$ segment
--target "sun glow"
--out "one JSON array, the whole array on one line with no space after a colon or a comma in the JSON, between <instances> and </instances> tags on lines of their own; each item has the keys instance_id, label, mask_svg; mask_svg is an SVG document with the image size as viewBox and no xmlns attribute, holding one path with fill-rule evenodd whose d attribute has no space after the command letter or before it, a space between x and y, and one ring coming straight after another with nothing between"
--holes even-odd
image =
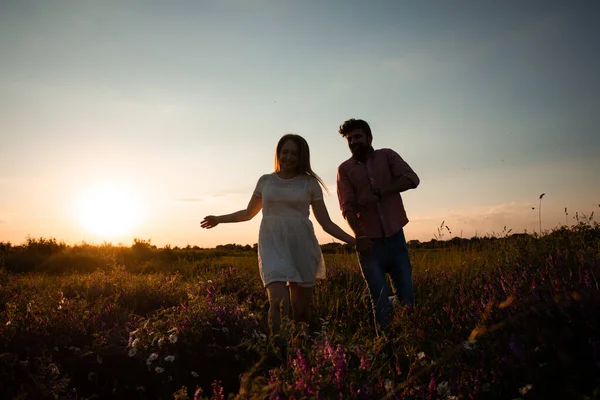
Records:
<instances>
[{"instance_id":1,"label":"sun glow","mask_svg":"<svg viewBox=\"0 0 600 400\"><path fill-rule=\"evenodd\" d=\"M129 234L142 217L141 205L134 195L132 191L110 185L102 185L90 189L82 194L79 201L78 214L79 220L84 228L94 234L98 235L104 239L111 239L121 235Z\"/></svg>"}]
</instances>

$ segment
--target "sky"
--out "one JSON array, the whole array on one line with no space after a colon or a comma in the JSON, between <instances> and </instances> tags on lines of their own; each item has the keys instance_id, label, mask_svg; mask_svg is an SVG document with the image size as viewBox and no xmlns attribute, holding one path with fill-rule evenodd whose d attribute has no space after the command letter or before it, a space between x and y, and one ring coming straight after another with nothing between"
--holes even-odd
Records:
<instances>
[{"instance_id":1,"label":"sky","mask_svg":"<svg viewBox=\"0 0 600 400\"><path fill-rule=\"evenodd\" d=\"M0 0L0 242L23 243L28 238L54 238L69 244L110 242L131 245L135 237L157 245L214 247L226 243L255 244L262 214L248 222L220 225L208 231L199 227L203 216L229 213L245 208L260 175L272 172L275 146L283 133L300 133L310 144L312 166L330 189L325 201L332 220L349 232L340 212L336 192L337 166L351 155L337 128L346 118L364 118L372 127L374 148L394 148L422 179L419 188L402 193L410 222L404 229L408 240L429 241L445 223L443 239L538 231L576 222L574 217L600 211L600 23L600 5L594 1L353 1L196 0L192 1L54 1ZM311 216L320 243L334 241Z\"/></svg>"}]
</instances>

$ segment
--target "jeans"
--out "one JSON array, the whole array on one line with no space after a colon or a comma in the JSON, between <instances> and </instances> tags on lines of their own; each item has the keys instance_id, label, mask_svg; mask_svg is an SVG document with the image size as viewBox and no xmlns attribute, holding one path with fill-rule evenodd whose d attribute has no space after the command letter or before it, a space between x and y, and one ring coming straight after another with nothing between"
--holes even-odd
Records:
<instances>
[{"instance_id":1,"label":"jeans","mask_svg":"<svg viewBox=\"0 0 600 400\"><path fill-rule=\"evenodd\" d=\"M373 239L373 250L367 254L359 254L359 260L363 276L367 284L370 294L376 325L381 331L387 332L391 319L391 304L389 299L390 291L386 279L386 273L389 274L396 292L396 296L399 301L414 305L414 293L412 279L412 268L409 257L407 245L403 229L390 237Z\"/></svg>"}]
</instances>

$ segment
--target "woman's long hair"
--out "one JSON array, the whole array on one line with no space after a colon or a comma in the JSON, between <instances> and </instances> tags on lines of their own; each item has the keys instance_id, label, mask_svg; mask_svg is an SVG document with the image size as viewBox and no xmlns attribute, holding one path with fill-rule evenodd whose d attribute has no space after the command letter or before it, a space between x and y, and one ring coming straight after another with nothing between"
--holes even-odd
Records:
<instances>
[{"instance_id":1,"label":"woman's long hair","mask_svg":"<svg viewBox=\"0 0 600 400\"><path fill-rule=\"evenodd\" d=\"M298 159L298 173L301 174L308 175L316 179L328 194L329 192L327 188L320 177L312 170L310 163L310 150L307 141L302 136L295 134L286 134L281 137L276 147L275 158L275 172L279 172L281 169L280 157L279 157L281 149L288 140L292 140L297 145L299 150Z\"/></svg>"}]
</instances>

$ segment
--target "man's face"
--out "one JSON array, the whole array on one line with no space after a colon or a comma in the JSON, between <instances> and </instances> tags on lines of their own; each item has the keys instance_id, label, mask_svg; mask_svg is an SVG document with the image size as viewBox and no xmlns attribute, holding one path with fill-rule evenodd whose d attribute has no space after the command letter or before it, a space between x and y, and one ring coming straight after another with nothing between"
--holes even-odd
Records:
<instances>
[{"instance_id":1,"label":"man's face","mask_svg":"<svg viewBox=\"0 0 600 400\"><path fill-rule=\"evenodd\" d=\"M365 155L369 150L371 146L371 140L362 129L356 129L343 136L347 139L350 150L354 156L360 157Z\"/></svg>"}]
</instances>

